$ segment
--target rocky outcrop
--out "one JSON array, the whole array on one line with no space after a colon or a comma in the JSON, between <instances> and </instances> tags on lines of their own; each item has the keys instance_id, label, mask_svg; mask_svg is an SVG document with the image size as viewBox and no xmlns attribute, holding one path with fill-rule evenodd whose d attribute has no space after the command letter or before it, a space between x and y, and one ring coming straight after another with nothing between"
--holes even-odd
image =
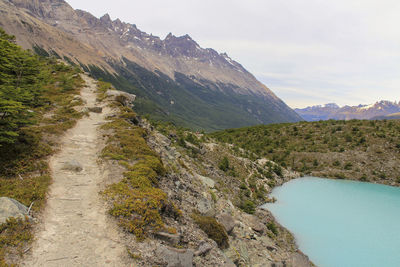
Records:
<instances>
[{"instance_id":1,"label":"rocky outcrop","mask_svg":"<svg viewBox=\"0 0 400 267\"><path fill-rule=\"evenodd\" d=\"M218 158L230 152L219 145L210 143L204 143L200 145L202 152L197 154L193 159L190 154L194 145L190 143L185 143L185 148L176 145L177 136L171 133L169 138L155 130L152 126L142 121L141 125L150 133L148 143L160 156L166 166L174 166L169 176L160 180L160 186L179 207L184 217L174 222L169 219L170 226L175 227L181 237L179 245L194 251L193 264L197 266L311 266L308 258L296 250L296 246L290 233L280 226L268 211L257 208L254 214L248 214L238 208L237 197L240 193L239 186L243 178L228 175L218 168ZM193 211L210 218L215 218L222 226L229 235L229 247L224 249L219 248L216 242L206 235L192 219ZM239 166L248 166L247 173L248 177L256 170L268 165L276 164L265 159L261 159L255 162L242 158L237 158ZM298 175L283 169L282 177L274 176L276 184L282 183L286 180L294 178ZM267 227L271 222L274 226L274 232ZM173 242L163 240L164 244L173 244ZM265 188L270 188L265 182ZM225 194L225 190L230 193Z\"/></svg>"},{"instance_id":2,"label":"rocky outcrop","mask_svg":"<svg viewBox=\"0 0 400 267\"><path fill-rule=\"evenodd\" d=\"M127 93L122 91L112 90L107 90L106 92L106 96L109 97L125 106L129 107L133 107L133 102L135 101L136 97L135 95Z\"/></svg>"},{"instance_id":3,"label":"rocky outcrop","mask_svg":"<svg viewBox=\"0 0 400 267\"><path fill-rule=\"evenodd\" d=\"M24 219L28 214L28 208L16 200L11 198L5 197L0 197L0 224L5 223L7 219L12 217Z\"/></svg>"}]
</instances>

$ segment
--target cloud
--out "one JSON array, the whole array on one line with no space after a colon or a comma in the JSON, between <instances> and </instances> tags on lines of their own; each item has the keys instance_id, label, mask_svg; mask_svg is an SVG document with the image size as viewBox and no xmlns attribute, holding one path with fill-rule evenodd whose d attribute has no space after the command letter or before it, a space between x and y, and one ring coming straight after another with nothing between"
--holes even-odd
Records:
<instances>
[{"instance_id":1,"label":"cloud","mask_svg":"<svg viewBox=\"0 0 400 267\"><path fill-rule=\"evenodd\" d=\"M233 0L150 0L146 1L130 0L99 1L91 0L66 0L75 8L80 8L100 16L107 12L113 17L136 24L142 30L163 37L170 31L179 36L188 33L202 46L215 48L220 52L226 52L234 59L242 64L260 80L291 106L297 106L335 102L342 105L347 104L371 103L381 99L400 100L400 32L397 27L400 23L400 2L392 0L290 0L283 1L269 0L249 0L245 1Z\"/></svg>"}]
</instances>

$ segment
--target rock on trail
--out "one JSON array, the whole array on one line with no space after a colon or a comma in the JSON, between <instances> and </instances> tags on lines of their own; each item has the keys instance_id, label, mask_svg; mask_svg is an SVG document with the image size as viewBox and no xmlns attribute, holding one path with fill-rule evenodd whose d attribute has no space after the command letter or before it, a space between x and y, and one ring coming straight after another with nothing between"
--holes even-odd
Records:
<instances>
[{"instance_id":1,"label":"rock on trail","mask_svg":"<svg viewBox=\"0 0 400 267\"><path fill-rule=\"evenodd\" d=\"M78 121L75 127L66 132L61 141L60 151L49 160L52 172L53 183L50 188L47 205L42 217L42 224L35 235L36 239L31 250L32 254L27 257L21 266L127 266L123 261L126 250L123 244L121 235L115 223L107 216L105 203L99 194L105 182L105 177L98 163L98 156L105 143L98 130L99 125L105 122L105 118L112 111L107 107L102 107L102 113L91 113ZM96 83L88 77L82 76L86 83L86 87L81 90L81 95L86 107L100 106L96 102ZM73 162L76 166L77 161L81 168L66 168L66 164Z\"/></svg>"}]
</instances>

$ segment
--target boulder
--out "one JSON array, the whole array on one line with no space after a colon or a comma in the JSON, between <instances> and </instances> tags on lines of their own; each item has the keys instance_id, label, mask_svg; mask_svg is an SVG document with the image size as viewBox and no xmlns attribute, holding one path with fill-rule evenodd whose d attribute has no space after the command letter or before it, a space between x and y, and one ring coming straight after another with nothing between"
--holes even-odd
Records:
<instances>
[{"instance_id":1,"label":"boulder","mask_svg":"<svg viewBox=\"0 0 400 267\"><path fill-rule=\"evenodd\" d=\"M193 258L194 254L193 250L187 249L179 249L164 247L159 247L155 252L159 255L158 256L163 262L167 264L167 267L192 267L193 265Z\"/></svg>"},{"instance_id":2,"label":"boulder","mask_svg":"<svg viewBox=\"0 0 400 267\"><path fill-rule=\"evenodd\" d=\"M222 224L228 234L230 234L233 230L236 224L235 220L234 219L230 214L224 213L222 214L218 214L216 218L219 223Z\"/></svg>"},{"instance_id":3,"label":"boulder","mask_svg":"<svg viewBox=\"0 0 400 267\"><path fill-rule=\"evenodd\" d=\"M102 113L102 107L88 107L88 111L90 112L97 113Z\"/></svg>"},{"instance_id":4,"label":"boulder","mask_svg":"<svg viewBox=\"0 0 400 267\"><path fill-rule=\"evenodd\" d=\"M257 217L253 215L246 214L242 216L244 216L244 220L249 227L254 231L260 234L263 234L266 230L266 226L260 222L260 221Z\"/></svg>"},{"instance_id":5,"label":"boulder","mask_svg":"<svg viewBox=\"0 0 400 267\"><path fill-rule=\"evenodd\" d=\"M181 239L181 235L177 234L171 234L163 232L158 232L154 234L155 237L159 239L163 240L167 242L171 245L178 245Z\"/></svg>"},{"instance_id":6,"label":"boulder","mask_svg":"<svg viewBox=\"0 0 400 267\"><path fill-rule=\"evenodd\" d=\"M204 255L210 251L210 250L214 248L213 247L211 244L204 241L202 241L199 246L197 250L194 253L195 256L200 256Z\"/></svg>"},{"instance_id":7,"label":"boulder","mask_svg":"<svg viewBox=\"0 0 400 267\"><path fill-rule=\"evenodd\" d=\"M213 206L211 202L211 201L206 198L202 197L204 198L200 198L197 203L197 209L200 213L202 215L207 216L211 216L211 217L215 216L215 211Z\"/></svg>"},{"instance_id":8,"label":"boulder","mask_svg":"<svg viewBox=\"0 0 400 267\"><path fill-rule=\"evenodd\" d=\"M63 170L67 170L72 171L79 172L83 170L83 168L81 164L75 160L70 160L72 161L65 162L62 168Z\"/></svg>"},{"instance_id":9,"label":"boulder","mask_svg":"<svg viewBox=\"0 0 400 267\"><path fill-rule=\"evenodd\" d=\"M214 188L215 186L215 181L210 178L197 174L197 177L203 184L204 185L210 188Z\"/></svg>"},{"instance_id":10,"label":"boulder","mask_svg":"<svg viewBox=\"0 0 400 267\"><path fill-rule=\"evenodd\" d=\"M28 215L28 208L16 200L11 198L4 197L0 197L0 224L5 223L7 219L11 217L20 218L26 218L24 217Z\"/></svg>"},{"instance_id":11,"label":"boulder","mask_svg":"<svg viewBox=\"0 0 400 267\"><path fill-rule=\"evenodd\" d=\"M131 107L133 106L132 102L133 103L136 97L135 95L120 91L114 90L107 90L106 93L107 97L113 97L115 101L117 101L121 103L121 104L125 106Z\"/></svg>"},{"instance_id":12,"label":"boulder","mask_svg":"<svg viewBox=\"0 0 400 267\"><path fill-rule=\"evenodd\" d=\"M289 259L291 266L302 267L308 267L315 266L311 264L309 258L305 255L301 253L293 253Z\"/></svg>"}]
</instances>

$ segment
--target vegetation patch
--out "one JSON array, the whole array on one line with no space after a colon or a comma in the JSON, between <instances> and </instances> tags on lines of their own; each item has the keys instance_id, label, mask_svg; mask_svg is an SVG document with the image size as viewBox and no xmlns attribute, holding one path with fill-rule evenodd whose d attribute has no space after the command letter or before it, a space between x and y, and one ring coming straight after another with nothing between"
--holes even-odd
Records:
<instances>
[{"instance_id":1,"label":"vegetation patch","mask_svg":"<svg viewBox=\"0 0 400 267\"><path fill-rule=\"evenodd\" d=\"M224 228L221 224L217 222L215 218L206 216L203 216L195 212L192 216L197 225L207 234L209 238L214 240L218 245L221 249L225 249L229 247L229 238Z\"/></svg>"},{"instance_id":2,"label":"vegetation patch","mask_svg":"<svg viewBox=\"0 0 400 267\"><path fill-rule=\"evenodd\" d=\"M21 219L9 218L6 223L0 225L0 266L9 266L5 260L6 254L10 252L14 252L11 254L22 256L24 249L26 243L32 241L33 237L32 231L32 227L28 220ZM10 266L15 266L14 264Z\"/></svg>"},{"instance_id":3,"label":"vegetation patch","mask_svg":"<svg viewBox=\"0 0 400 267\"><path fill-rule=\"evenodd\" d=\"M309 174L323 177L357 179L362 181L373 180L385 183L397 182L397 178L400 171L400 161L398 145L400 141L400 121L396 120L386 121L376 121L358 120L342 121L331 120L327 121L290 123L266 125L225 130L208 135L223 143L234 144L232 150L236 155L248 158L253 161L262 158L266 158L279 164L272 167L272 171L280 177L282 173L280 166L305 174Z\"/></svg>"},{"instance_id":4,"label":"vegetation patch","mask_svg":"<svg viewBox=\"0 0 400 267\"><path fill-rule=\"evenodd\" d=\"M121 103L117 102L116 105L119 111L118 116L112 119L112 121L102 126L103 129L113 131L108 137L107 144L102 153L104 158L116 160L127 170L123 175L123 180L117 183L110 185L103 193L112 204L110 214L118 218L120 224L125 230L134 234L138 240L143 240L151 231L166 230L162 216L180 217L180 212L172 203L168 201L167 196L162 190L157 187L159 177L163 176L166 172L161 160L158 156L147 144L145 139L147 135L146 131L142 128L133 124L131 120L137 116L133 111L126 108ZM100 95L103 88L106 87L104 83L100 83Z\"/></svg>"},{"instance_id":5,"label":"vegetation patch","mask_svg":"<svg viewBox=\"0 0 400 267\"><path fill-rule=\"evenodd\" d=\"M47 191L51 181L47 159L54 151L57 140L56 136L73 127L82 114L76 111L73 107L81 104L81 101L73 99L74 95L78 94L83 82L79 75L79 70L58 62L53 58L42 58L29 51L25 51L15 44L15 38L7 34L0 28L0 196L14 198L28 207L33 203L31 211L38 212L44 206ZM8 254L20 253L20 249L24 244L32 239L30 224L22 220L16 220L10 219L7 223L0 225L0 262L2 267Z\"/></svg>"}]
</instances>

